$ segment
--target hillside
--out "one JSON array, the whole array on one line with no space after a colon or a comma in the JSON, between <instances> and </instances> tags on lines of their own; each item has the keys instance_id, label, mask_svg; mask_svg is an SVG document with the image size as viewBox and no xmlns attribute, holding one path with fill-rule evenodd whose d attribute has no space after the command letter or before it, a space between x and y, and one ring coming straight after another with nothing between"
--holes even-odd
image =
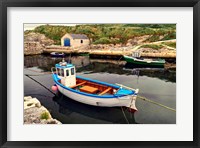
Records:
<instances>
[{"instance_id":1,"label":"hillside","mask_svg":"<svg viewBox=\"0 0 200 148\"><path fill-rule=\"evenodd\" d=\"M139 44L137 43L141 37L141 42L144 43L149 43L159 41L167 40L176 39L176 25L174 24L84 24L86 25L66 26L59 26L45 25L37 27L33 30L29 31L25 31L25 35L30 33L31 32L43 34L50 39L54 41L54 44L59 45L60 45L60 39L64 34L69 33L81 34L85 34L90 38L91 44L127 44L129 43L133 45L134 44Z\"/></svg>"}]
</instances>

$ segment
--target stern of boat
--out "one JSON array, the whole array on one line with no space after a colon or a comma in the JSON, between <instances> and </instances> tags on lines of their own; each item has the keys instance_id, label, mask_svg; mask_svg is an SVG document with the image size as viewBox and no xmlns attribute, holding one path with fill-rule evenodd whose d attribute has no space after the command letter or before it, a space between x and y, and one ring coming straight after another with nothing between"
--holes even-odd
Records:
<instances>
[{"instance_id":1,"label":"stern of boat","mask_svg":"<svg viewBox=\"0 0 200 148\"><path fill-rule=\"evenodd\" d=\"M131 96L130 95L130 100L131 100L129 105L127 106L129 109L129 111L133 112L137 111L136 103L137 95L139 91L139 89L136 89L135 92L135 94Z\"/></svg>"}]
</instances>

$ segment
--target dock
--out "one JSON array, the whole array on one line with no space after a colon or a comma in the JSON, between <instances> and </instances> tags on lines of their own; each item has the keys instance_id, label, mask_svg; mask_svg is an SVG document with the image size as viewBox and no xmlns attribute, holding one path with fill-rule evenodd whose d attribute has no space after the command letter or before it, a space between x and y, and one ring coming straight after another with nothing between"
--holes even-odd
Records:
<instances>
[{"instance_id":1,"label":"dock","mask_svg":"<svg viewBox=\"0 0 200 148\"><path fill-rule=\"evenodd\" d=\"M124 55L131 55L133 51L134 50L109 50L101 49L103 50L89 49L72 49L68 47L61 47L57 46L55 47L48 47L44 49L43 48L43 53L46 54L50 54L52 52L59 52L67 54L76 55L87 54L91 57L89 58L101 58L114 59L118 59ZM169 52L167 53L141 53L141 57L150 58L157 58L172 59L176 59L176 53L174 52Z\"/></svg>"}]
</instances>

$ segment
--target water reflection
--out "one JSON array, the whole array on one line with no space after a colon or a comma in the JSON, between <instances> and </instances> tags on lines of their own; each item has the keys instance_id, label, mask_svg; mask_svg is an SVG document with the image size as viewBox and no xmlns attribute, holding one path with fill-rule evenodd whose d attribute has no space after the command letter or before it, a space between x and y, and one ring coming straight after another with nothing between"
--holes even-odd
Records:
<instances>
[{"instance_id":1,"label":"water reflection","mask_svg":"<svg viewBox=\"0 0 200 148\"><path fill-rule=\"evenodd\" d=\"M176 71L172 72L168 71L164 69L157 69L131 68L127 66L125 61L109 60L105 60L91 59L87 56L75 56L71 57L65 57L65 60L72 63L76 65L77 71L77 75L81 75L85 77L102 81L114 84L117 83L125 85L134 88L140 88L139 95L140 95L157 102L172 108L176 108ZM24 77L24 95L36 94L31 96L38 98L43 105L51 111L52 116L60 121L65 124L91 124L120 123L125 124L127 122L122 111L120 107L113 108L99 107L91 106L74 101L66 97L61 94L57 97L44 97L53 95L48 91L32 80L27 77ZM133 114L128 111L129 110L124 109L124 111L129 123L133 123L162 124L172 124L176 123L176 113L173 112L166 109L144 101L137 98L136 105L139 111ZM28 56L24 57L24 73L27 74L33 75L32 77L44 85L49 88L54 84L50 71L51 67L54 67L54 65L62 60L62 58L53 58L49 56L38 55L36 56ZM39 76L39 75L36 71L47 71L46 75Z\"/></svg>"},{"instance_id":2,"label":"water reflection","mask_svg":"<svg viewBox=\"0 0 200 148\"><path fill-rule=\"evenodd\" d=\"M59 57L54 58L56 57L54 57L41 55L37 55L33 56L28 56L24 57L24 66L27 68L33 67L37 67L43 70L44 71L50 71L52 66L53 68L55 65L56 64L62 61L63 58ZM68 62L68 63L72 63L77 67L82 67L88 65L90 63L89 58L90 57L84 56L75 56L73 57L64 57L64 60Z\"/></svg>"},{"instance_id":3,"label":"water reflection","mask_svg":"<svg viewBox=\"0 0 200 148\"><path fill-rule=\"evenodd\" d=\"M176 82L176 72L174 71L170 71L166 70L163 68L135 68L128 66L127 66L126 62L122 61L110 60L96 60L92 59L94 60L90 60L90 64L86 66L78 68L77 71L78 72L82 72L86 71L92 73L102 73L107 72L107 73L132 75L144 76L153 77L159 78L159 79L171 82Z\"/></svg>"},{"instance_id":4,"label":"water reflection","mask_svg":"<svg viewBox=\"0 0 200 148\"><path fill-rule=\"evenodd\" d=\"M65 57L64 59L70 63L73 63L76 67L77 68L77 72L102 73L104 72L118 74L135 75L153 77L159 78L159 79L171 82L176 82L176 71L170 71L166 70L163 68L136 68L132 67L124 62L126 61L109 60L91 59L90 60L88 56L75 56L71 57ZM26 68L33 67L37 67L43 70L44 71L50 71L52 66L53 68L57 62L58 63L63 60L61 59L63 58L53 58L49 56L37 55L35 56L26 56L24 59L24 63Z\"/></svg>"},{"instance_id":5,"label":"water reflection","mask_svg":"<svg viewBox=\"0 0 200 148\"><path fill-rule=\"evenodd\" d=\"M54 96L53 99L59 106L59 113L61 113L69 117L74 115L76 113L77 118L73 118L75 119L71 122L82 124L84 123L84 121L80 119L84 116L88 119L85 123L90 123L90 121L88 120L92 119L92 123L94 124L94 121L93 121L95 118L95 122L98 123L102 121L105 123L121 123L119 124L128 123L135 124L134 113L129 112L127 109L128 108L114 107L100 107L92 106L77 102L65 96L60 93L57 93L58 96ZM124 111L124 115L123 113Z\"/></svg>"}]
</instances>

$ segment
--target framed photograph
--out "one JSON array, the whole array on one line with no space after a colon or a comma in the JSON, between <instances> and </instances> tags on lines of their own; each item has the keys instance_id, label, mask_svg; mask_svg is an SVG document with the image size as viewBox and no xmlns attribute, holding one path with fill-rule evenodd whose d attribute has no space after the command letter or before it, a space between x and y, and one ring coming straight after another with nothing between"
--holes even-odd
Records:
<instances>
[{"instance_id":1,"label":"framed photograph","mask_svg":"<svg viewBox=\"0 0 200 148\"><path fill-rule=\"evenodd\" d=\"M166 0L161 2L156 0L126 1L84 1L78 0L44 1L30 0L29 2L8 0L0 2L1 12L1 48L0 52L1 70L0 104L1 126L1 147L41 147L45 146L60 147L79 147L84 146L99 147L111 147L115 146L124 147L199 147L199 111L198 107L199 65L199 7L199 0L193 0L172 1Z\"/></svg>"}]
</instances>

